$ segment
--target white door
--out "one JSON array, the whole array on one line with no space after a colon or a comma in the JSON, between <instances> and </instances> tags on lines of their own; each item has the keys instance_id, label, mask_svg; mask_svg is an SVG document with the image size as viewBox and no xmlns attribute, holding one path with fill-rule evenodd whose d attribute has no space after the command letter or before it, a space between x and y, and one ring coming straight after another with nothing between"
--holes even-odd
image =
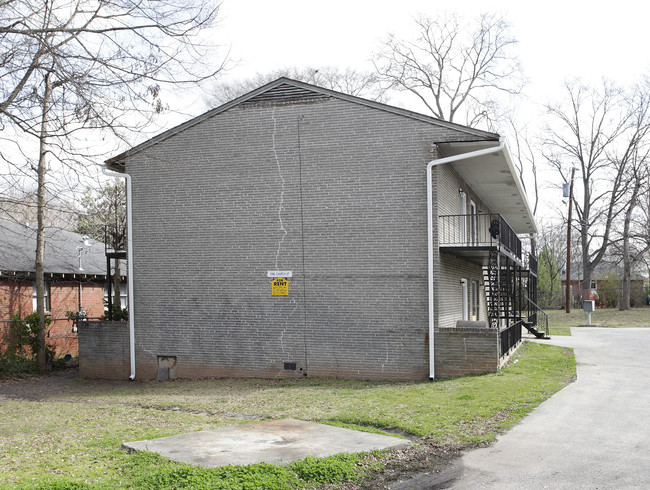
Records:
<instances>
[{"instance_id":1,"label":"white door","mask_svg":"<svg viewBox=\"0 0 650 490\"><path fill-rule=\"evenodd\" d=\"M468 282L466 278L462 278L460 282L461 286L462 306L462 320L465 321L469 320L469 313Z\"/></svg>"},{"instance_id":2,"label":"white door","mask_svg":"<svg viewBox=\"0 0 650 490\"><path fill-rule=\"evenodd\" d=\"M478 281L472 281L471 286L471 296L472 310L471 319L475 321L479 319L479 286Z\"/></svg>"}]
</instances>

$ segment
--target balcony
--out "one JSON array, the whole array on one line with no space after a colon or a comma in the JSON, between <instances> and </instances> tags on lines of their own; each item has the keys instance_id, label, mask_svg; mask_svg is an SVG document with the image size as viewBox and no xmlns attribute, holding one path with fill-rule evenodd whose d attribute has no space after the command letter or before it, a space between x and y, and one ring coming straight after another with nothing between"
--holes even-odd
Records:
<instances>
[{"instance_id":1,"label":"balcony","mask_svg":"<svg viewBox=\"0 0 650 490\"><path fill-rule=\"evenodd\" d=\"M498 214L468 214L464 215L445 215L439 216L439 246L441 250L454 253L485 264L489 251L494 250L501 252L520 264L522 260L522 243L516 234L504 218Z\"/></svg>"}]
</instances>

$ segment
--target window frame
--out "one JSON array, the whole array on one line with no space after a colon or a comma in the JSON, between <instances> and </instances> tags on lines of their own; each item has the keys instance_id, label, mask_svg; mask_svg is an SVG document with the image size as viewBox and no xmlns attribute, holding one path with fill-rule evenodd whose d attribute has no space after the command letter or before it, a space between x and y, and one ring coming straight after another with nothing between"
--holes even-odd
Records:
<instances>
[{"instance_id":1,"label":"window frame","mask_svg":"<svg viewBox=\"0 0 650 490\"><path fill-rule=\"evenodd\" d=\"M479 282L475 280L471 280L471 289L470 293L471 297L471 316L474 321L479 321Z\"/></svg>"},{"instance_id":2,"label":"window frame","mask_svg":"<svg viewBox=\"0 0 650 490\"><path fill-rule=\"evenodd\" d=\"M51 286L49 281L45 280L44 283L44 309L45 313L51 313ZM36 282L34 281L32 285L33 286L32 295L32 301L33 311L37 313L37 293Z\"/></svg>"}]
</instances>

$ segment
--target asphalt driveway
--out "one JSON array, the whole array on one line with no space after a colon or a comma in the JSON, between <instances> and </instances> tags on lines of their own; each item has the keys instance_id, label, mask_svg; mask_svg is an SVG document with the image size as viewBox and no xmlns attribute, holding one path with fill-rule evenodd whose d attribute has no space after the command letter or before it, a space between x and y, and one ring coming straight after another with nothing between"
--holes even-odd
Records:
<instances>
[{"instance_id":1,"label":"asphalt driveway","mask_svg":"<svg viewBox=\"0 0 650 490\"><path fill-rule=\"evenodd\" d=\"M434 480L416 479L392 488L460 488L536 489L541 488L564 489L601 489L650 488L650 329L573 328L571 337L555 337L547 343L575 348L578 380L542 404L520 423L489 447L468 452L444 473Z\"/></svg>"}]
</instances>

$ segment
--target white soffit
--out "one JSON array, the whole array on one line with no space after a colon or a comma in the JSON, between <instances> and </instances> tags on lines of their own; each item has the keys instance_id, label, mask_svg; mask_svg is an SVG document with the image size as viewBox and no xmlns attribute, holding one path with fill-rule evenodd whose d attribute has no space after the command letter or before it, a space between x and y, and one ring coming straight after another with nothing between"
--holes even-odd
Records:
<instances>
[{"instance_id":1,"label":"white soffit","mask_svg":"<svg viewBox=\"0 0 650 490\"><path fill-rule=\"evenodd\" d=\"M479 157L460 160L451 164L461 177L491 210L502 215L517 234L536 233L537 229L525 192L512 163L507 147L506 145L502 150ZM498 142L469 142L467 143L446 143L438 145L442 151L441 158L470 152L498 145Z\"/></svg>"}]
</instances>

